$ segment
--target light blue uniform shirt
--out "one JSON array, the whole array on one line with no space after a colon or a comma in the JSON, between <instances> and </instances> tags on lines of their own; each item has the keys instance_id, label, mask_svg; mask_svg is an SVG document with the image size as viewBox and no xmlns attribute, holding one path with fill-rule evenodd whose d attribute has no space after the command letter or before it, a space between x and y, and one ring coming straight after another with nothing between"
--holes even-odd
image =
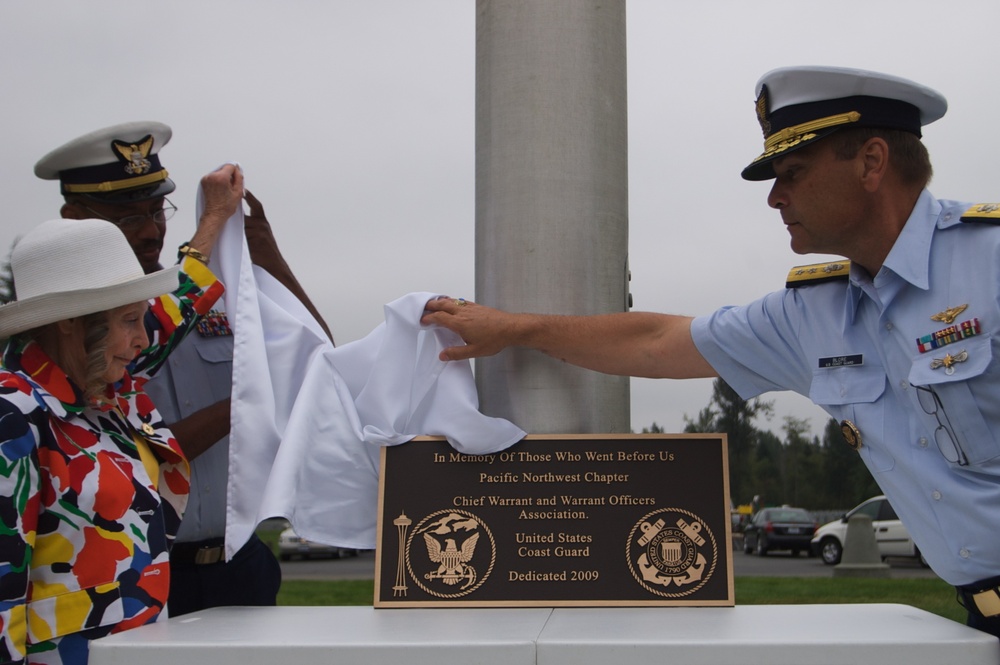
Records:
<instances>
[{"instance_id":1,"label":"light blue uniform shirt","mask_svg":"<svg viewBox=\"0 0 1000 665\"><path fill-rule=\"evenodd\" d=\"M694 344L725 381L746 399L774 390L790 390L807 396L838 421L849 420L857 426L862 438L861 457L903 521L932 569L951 585L963 585L1000 575L1000 362L997 348L1000 324L1000 226L979 222L963 223L959 219L971 204L936 199L925 189L879 273L873 279L854 265L849 278L774 292L746 306L725 308L692 322ZM981 333L922 353L916 340L949 327L931 316L967 304L952 325L978 319ZM935 439L940 419L947 421L970 464L963 466L948 462ZM931 414L922 409L915 386L931 386L942 405L935 416L932 396L923 392L923 403L930 406ZM965 361L937 367L947 354L959 357L965 351ZM946 433L938 432L945 449L949 445Z\"/></svg>"},{"instance_id":2,"label":"light blue uniform shirt","mask_svg":"<svg viewBox=\"0 0 1000 665\"><path fill-rule=\"evenodd\" d=\"M196 329L174 350L158 373L146 384L145 389L168 424L175 422L230 396L232 383L233 336L205 336ZM176 538L176 542L191 542L224 537L226 524L229 451L229 437L226 436L192 461L189 500ZM216 311L223 310L220 304Z\"/></svg>"}]
</instances>

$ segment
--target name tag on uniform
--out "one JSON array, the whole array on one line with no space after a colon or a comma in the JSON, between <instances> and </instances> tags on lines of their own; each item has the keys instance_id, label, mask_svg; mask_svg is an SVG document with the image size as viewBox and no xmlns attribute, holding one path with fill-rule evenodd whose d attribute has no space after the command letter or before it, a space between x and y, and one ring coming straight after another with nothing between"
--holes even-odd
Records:
<instances>
[{"instance_id":1,"label":"name tag on uniform","mask_svg":"<svg viewBox=\"0 0 1000 665\"><path fill-rule=\"evenodd\" d=\"M850 355L819 358L819 368L830 368L850 366L858 366L863 365L863 354L857 354L855 355Z\"/></svg>"}]
</instances>

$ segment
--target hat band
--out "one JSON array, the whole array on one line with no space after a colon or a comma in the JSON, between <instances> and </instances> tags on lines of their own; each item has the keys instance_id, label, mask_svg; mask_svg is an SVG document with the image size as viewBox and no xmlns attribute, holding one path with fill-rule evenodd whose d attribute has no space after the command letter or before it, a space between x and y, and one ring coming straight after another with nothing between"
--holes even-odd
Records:
<instances>
[{"instance_id":1,"label":"hat band","mask_svg":"<svg viewBox=\"0 0 1000 665\"><path fill-rule=\"evenodd\" d=\"M143 176L133 177L124 180L112 181L108 181L92 184L68 184L64 183L63 188L65 192L72 193L98 193L109 192L138 187L166 180L169 173L165 170Z\"/></svg>"},{"instance_id":2,"label":"hat band","mask_svg":"<svg viewBox=\"0 0 1000 665\"><path fill-rule=\"evenodd\" d=\"M859 121L862 115L856 111L848 112L825 117L782 129L768 137L765 141L765 152L772 152L776 146L800 135L805 134L832 127Z\"/></svg>"}]
</instances>

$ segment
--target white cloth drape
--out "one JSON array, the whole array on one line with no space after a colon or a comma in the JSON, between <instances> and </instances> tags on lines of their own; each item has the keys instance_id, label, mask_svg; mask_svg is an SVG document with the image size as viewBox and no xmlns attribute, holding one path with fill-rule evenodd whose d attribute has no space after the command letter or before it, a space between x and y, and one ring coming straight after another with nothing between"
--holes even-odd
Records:
<instances>
[{"instance_id":1,"label":"white cloth drape","mask_svg":"<svg viewBox=\"0 0 1000 665\"><path fill-rule=\"evenodd\" d=\"M419 435L445 436L457 451L474 454L493 452L516 444L526 433L508 421L481 415L470 363L439 361L439 350L462 342L455 334L443 328L421 326L419 320L430 293L411 293L385 306L385 322L364 338L335 348L301 302L264 270L252 265L243 230L243 213L240 209L225 227L212 254L211 267L226 286L225 305L234 333L233 376L226 537L227 560L246 542L259 522L270 517L286 517L300 536L323 543L358 549L374 549L376 538L379 447L403 443ZM198 191L198 214L202 208L202 191Z\"/></svg>"}]
</instances>

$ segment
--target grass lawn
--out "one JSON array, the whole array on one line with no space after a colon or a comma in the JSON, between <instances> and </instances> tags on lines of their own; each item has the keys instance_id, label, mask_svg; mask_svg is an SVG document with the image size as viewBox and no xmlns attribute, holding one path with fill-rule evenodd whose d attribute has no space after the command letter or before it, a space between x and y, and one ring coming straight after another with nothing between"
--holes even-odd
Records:
<instances>
[{"instance_id":1,"label":"grass lawn","mask_svg":"<svg viewBox=\"0 0 1000 665\"><path fill-rule=\"evenodd\" d=\"M953 587L938 579L793 578L765 577L741 577L735 579L736 603L740 605L775 604L876 603L897 603L913 606L964 624L965 612L956 601ZM287 606L372 605L374 594L374 580L317 581L313 580L286 580L282 585L277 604Z\"/></svg>"},{"instance_id":2,"label":"grass lawn","mask_svg":"<svg viewBox=\"0 0 1000 665\"><path fill-rule=\"evenodd\" d=\"M916 607L964 624L967 613L956 601L954 588L937 578L903 579L757 577L735 577L735 602L740 605L782 604L865 603L897 603ZM287 606L323 606L340 605L369 606L373 604L374 580L350 580L328 581L306 580L287 580L282 583L277 604ZM269 530L262 525L256 533L276 550L277 535L280 529L273 525Z\"/></svg>"}]
</instances>

